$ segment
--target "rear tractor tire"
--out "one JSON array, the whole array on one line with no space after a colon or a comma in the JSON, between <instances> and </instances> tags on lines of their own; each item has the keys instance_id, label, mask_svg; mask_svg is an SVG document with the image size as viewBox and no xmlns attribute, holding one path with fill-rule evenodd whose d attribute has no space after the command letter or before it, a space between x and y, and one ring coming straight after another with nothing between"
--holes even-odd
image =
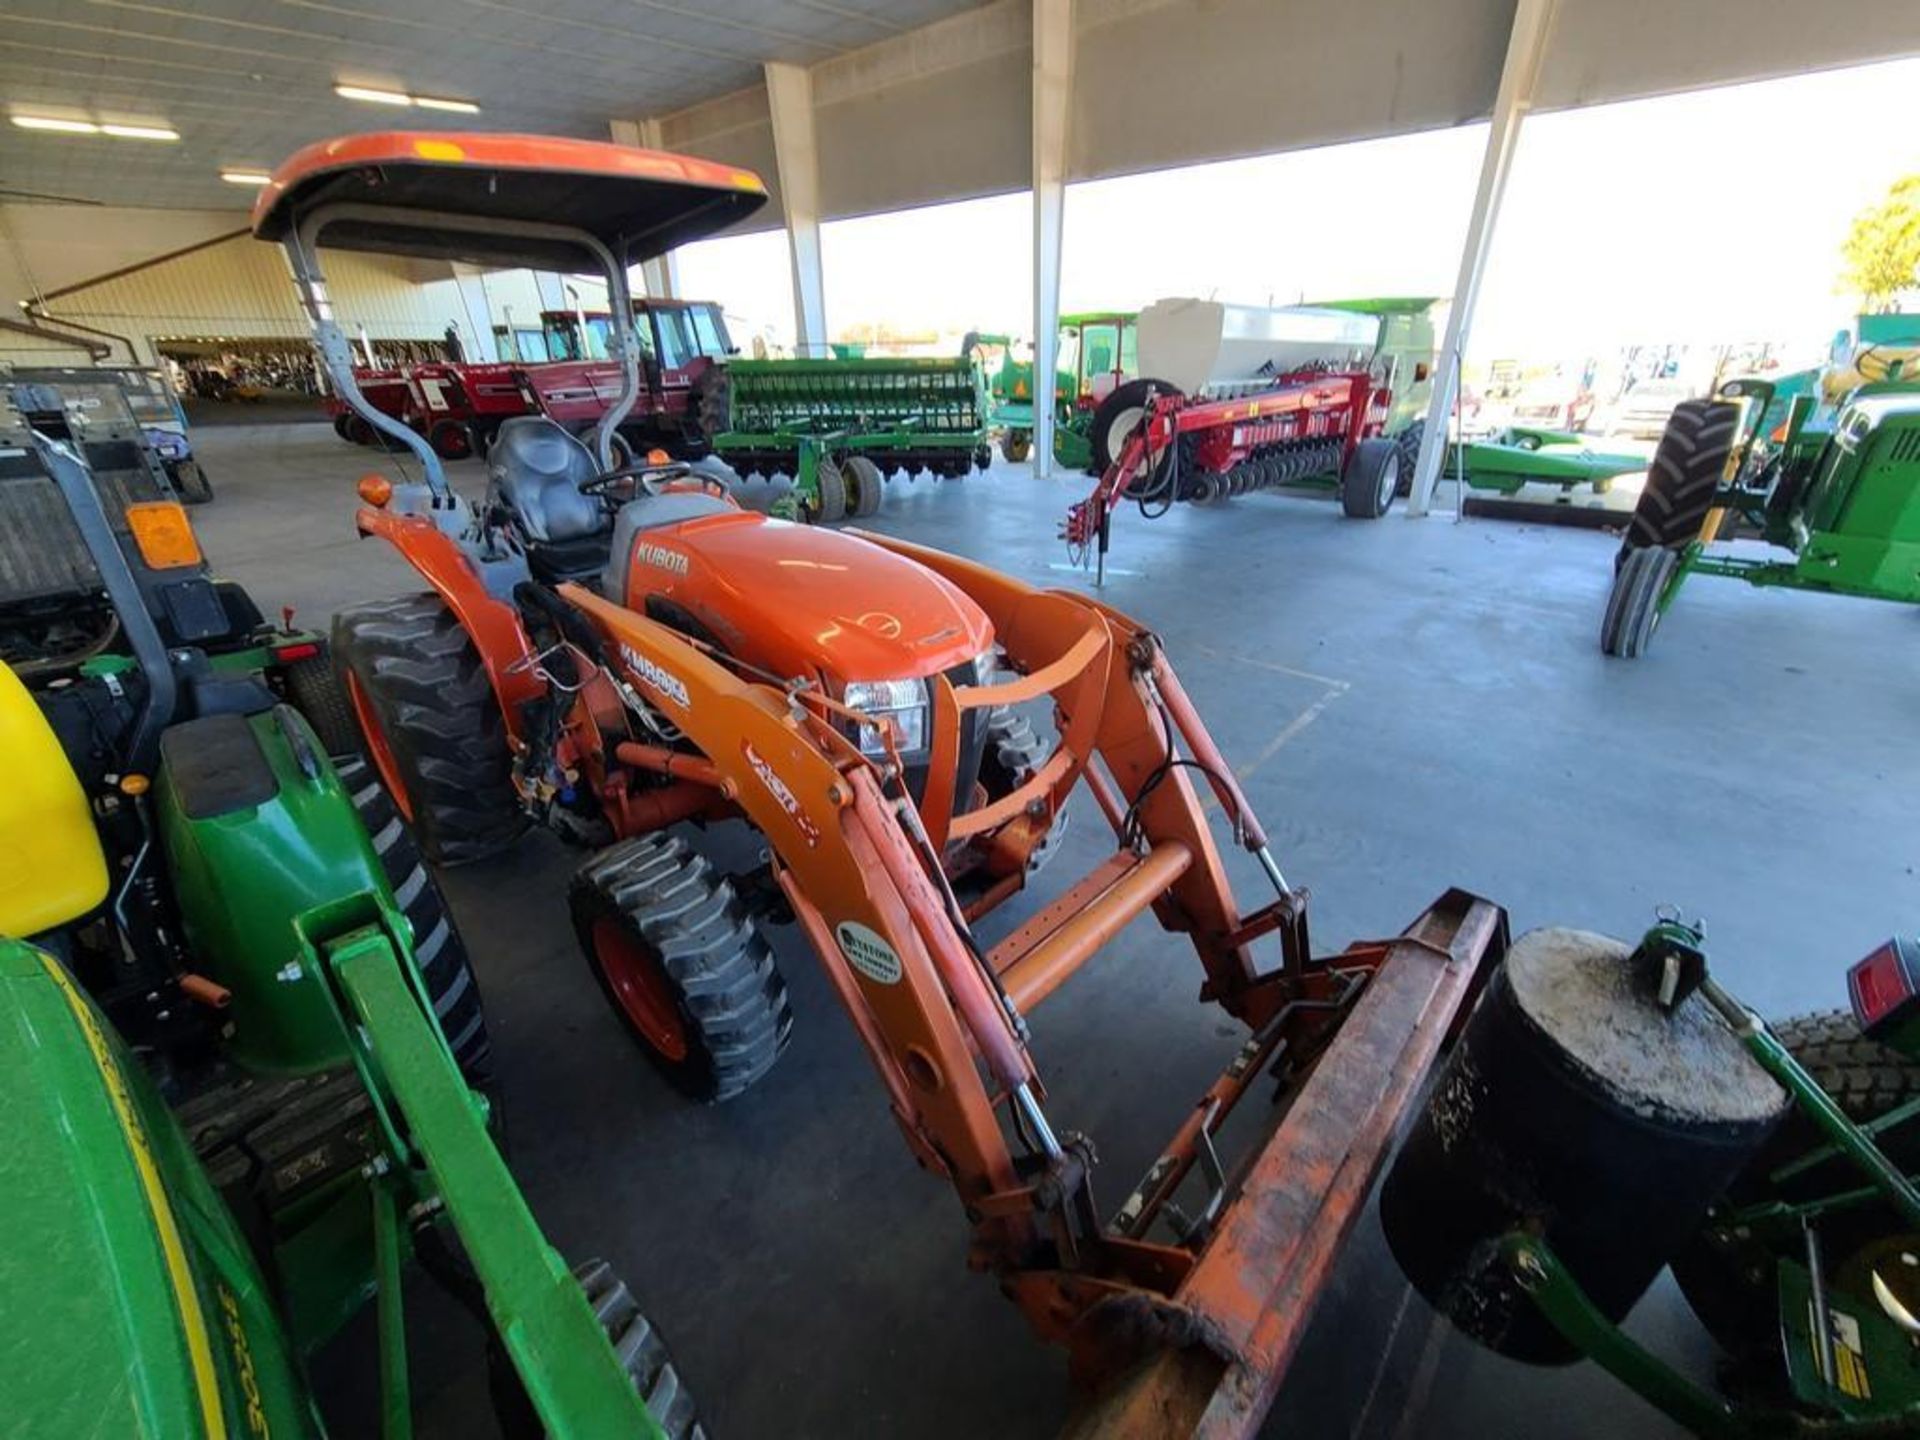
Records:
<instances>
[{"instance_id":1,"label":"rear tractor tire","mask_svg":"<svg viewBox=\"0 0 1920 1440\"><path fill-rule=\"evenodd\" d=\"M1399 475L1399 452L1395 441L1378 437L1360 441L1349 456L1341 473L1341 500L1344 513L1350 518L1378 519L1390 509L1397 491Z\"/></svg>"},{"instance_id":2,"label":"rear tractor tire","mask_svg":"<svg viewBox=\"0 0 1920 1440\"><path fill-rule=\"evenodd\" d=\"M484 1084L491 1070L491 1048L481 995L462 936L457 929L440 890L374 769L362 758L355 756L334 762L336 770L380 860L396 901L411 927L413 954L439 1025L456 1062L471 1084Z\"/></svg>"},{"instance_id":3,"label":"rear tractor tire","mask_svg":"<svg viewBox=\"0 0 1920 1440\"><path fill-rule=\"evenodd\" d=\"M867 518L880 513L884 496L885 477L876 462L866 456L856 455L849 457L841 471L848 496L848 513L857 518Z\"/></svg>"},{"instance_id":4,"label":"rear tractor tire","mask_svg":"<svg viewBox=\"0 0 1920 1440\"><path fill-rule=\"evenodd\" d=\"M1660 546L1631 548L1616 573L1603 618L1600 640L1603 654L1620 658L1636 658L1646 648L1660 620L1659 602L1678 562L1677 552Z\"/></svg>"},{"instance_id":5,"label":"rear tractor tire","mask_svg":"<svg viewBox=\"0 0 1920 1440\"><path fill-rule=\"evenodd\" d=\"M480 654L458 619L437 594L427 593L359 605L336 615L332 640L334 661L363 738L363 748L403 817L413 826L429 859L448 865L472 862L503 850L521 835L529 823L515 790L505 724Z\"/></svg>"},{"instance_id":6,"label":"rear tractor tire","mask_svg":"<svg viewBox=\"0 0 1920 1440\"><path fill-rule=\"evenodd\" d=\"M355 756L362 748L361 732L352 706L330 659L324 655L314 655L287 665L283 672L286 700L305 718L331 757Z\"/></svg>"},{"instance_id":7,"label":"rear tractor tire","mask_svg":"<svg viewBox=\"0 0 1920 1440\"><path fill-rule=\"evenodd\" d=\"M573 1266L573 1273L592 1312L652 1418L668 1440L707 1440L691 1393L679 1375L663 1337L643 1313L627 1285L606 1261L594 1259ZM491 1391L496 1419L504 1440L546 1440L547 1432L498 1338L491 1347Z\"/></svg>"},{"instance_id":8,"label":"rear tractor tire","mask_svg":"<svg viewBox=\"0 0 1920 1440\"><path fill-rule=\"evenodd\" d=\"M1676 406L1663 433L1616 561L1616 569L1624 569L1633 550L1651 547L1679 548L1698 538L1727 465L1738 427L1739 406L1725 402L1690 400Z\"/></svg>"},{"instance_id":9,"label":"rear tractor tire","mask_svg":"<svg viewBox=\"0 0 1920 1440\"><path fill-rule=\"evenodd\" d=\"M706 1440L692 1395L679 1376L663 1337L641 1310L626 1284L605 1261L591 1260L576 1266L574 1272L596 1317L652 1417L670 1440Z\"/></svg>"},{"instance_id":10,"label":"rear tractor tire","mask_svg":"<svg viewBox=\"0 0 1920 1440\"><path fill-rule=\"evenodd\" d=\"M739 1095L770 1072L788 1042L793 1022L785 983L771 949L758 932L730 882L681 839L654 832L605 849L578 871L571 888L570 903L577 938L608 1000L631 1035L670 1084L694 1100L713 1104Z\"/></svg>"}]
</instances>

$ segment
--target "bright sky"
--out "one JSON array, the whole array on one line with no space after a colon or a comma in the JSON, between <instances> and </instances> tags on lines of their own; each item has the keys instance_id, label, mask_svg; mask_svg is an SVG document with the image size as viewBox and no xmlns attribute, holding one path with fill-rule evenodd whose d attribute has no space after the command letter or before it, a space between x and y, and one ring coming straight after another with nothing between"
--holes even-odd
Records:
<instances>
[{"instance_id":1,"label":"bright sky","mask_svg":"<svg viewBox=\"0 0 1920 1440\"><path fill-rule=\"evenodd\" d=\"M1839 246L1852 216L1903 174L1920 172L1920 132L1902 122L1920 91L1920 59L1530 118L1523 130L1469 348L1473 359L1582 357L1632 342L1784 340L1819 350L1852 312L1852 298L1833 293ZM1258 304L1365 294L1448 294L1452 289L1487 127L1476 126L1080 184L1067 194L1062 309L1133 308L1165 295L1198 295ZM881 322L905 331L1030 330L1031 220L1026 193L825 224L822 234L829 329ZM792 335L791 273L783 232L687 246L679 260L685 294L717 299L786 342Z\"/></svg>"}]
</instances>

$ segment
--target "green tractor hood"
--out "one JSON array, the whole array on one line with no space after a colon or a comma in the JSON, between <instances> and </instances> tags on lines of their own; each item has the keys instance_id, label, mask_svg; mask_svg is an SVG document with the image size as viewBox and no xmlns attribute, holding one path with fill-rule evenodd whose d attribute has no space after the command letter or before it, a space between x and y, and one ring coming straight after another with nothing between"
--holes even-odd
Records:
<instances>
[{"instance_id":1,"label":"green tractor hood","mask_svg":"<svg viewBox=\"0 0 1920 1440\"><path fill-rule=\"evenodd\" d=\"M0 1188L14 1239L0 1254L0 1292L8 1297L6 1338L0 1342L0 1393L6 1394L8 1432L36 1436L92 1434L125 1437L310 1436L316 1433L274 1324L262 1322L263 1286L238 1232L143 1073L53 956L15 940L0 942L0 1159Z\"/></svg>"}]
</instances>

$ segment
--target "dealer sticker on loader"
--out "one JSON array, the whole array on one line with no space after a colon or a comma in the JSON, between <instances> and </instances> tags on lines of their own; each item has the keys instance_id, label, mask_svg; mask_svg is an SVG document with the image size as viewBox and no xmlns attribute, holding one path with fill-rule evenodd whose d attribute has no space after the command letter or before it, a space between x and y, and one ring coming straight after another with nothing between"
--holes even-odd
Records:
<instances>
[{"instance_id":1,"label":"dealer sticker on loader","mask_svg":"<svg viewBox=\"0 0 1920 1440\"><path fill-rule=\"evenodd\" d=\"M840 922L836 929L836 937L843 953L856 970L879 983L896 984L902 979L903 969L899 956L881 937L868 927L857 922Z\"/></svg>"}]
</instances>

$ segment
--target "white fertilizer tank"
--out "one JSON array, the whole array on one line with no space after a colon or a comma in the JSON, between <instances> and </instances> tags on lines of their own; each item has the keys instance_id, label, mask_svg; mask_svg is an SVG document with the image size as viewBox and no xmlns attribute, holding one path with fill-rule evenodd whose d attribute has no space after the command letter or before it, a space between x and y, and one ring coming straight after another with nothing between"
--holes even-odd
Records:
<instances>
[{"instance_id":1,"label":"white fertilizer tank","mask_svg":"<svg viewBox=\"0 0 1920 1440\"><path fill-rule=\"evenodd\" d=\"M1196 299L1161 299L1138 313L1137 330L1140 373L1172 384L1189 396L1221 397L1264 387L1273 376L1315 365L1337 368L1368 369L1380 338L1381 322L1377 315L1303 305L1277 308L1246 306Z\"/></svg>"}]
</instances>

